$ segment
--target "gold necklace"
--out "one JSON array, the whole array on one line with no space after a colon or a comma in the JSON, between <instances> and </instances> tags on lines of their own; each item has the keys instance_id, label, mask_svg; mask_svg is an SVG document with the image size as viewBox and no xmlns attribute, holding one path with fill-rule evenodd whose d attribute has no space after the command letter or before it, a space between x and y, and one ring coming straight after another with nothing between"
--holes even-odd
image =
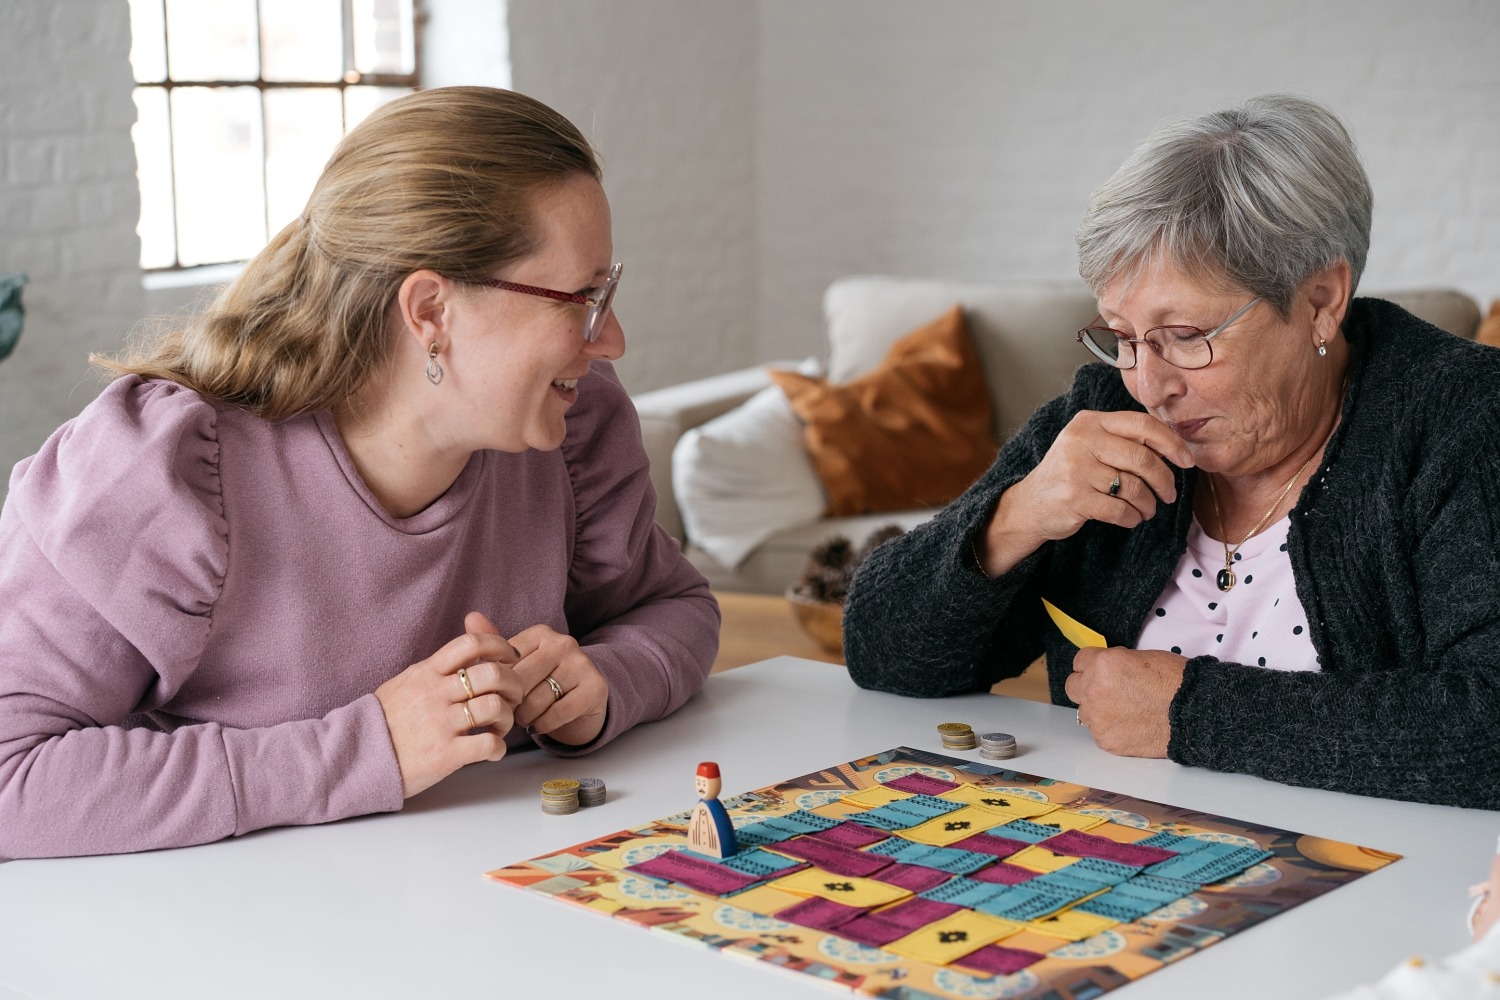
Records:
<instances>
[{"instance_id":1,"label":"gold necklace","mask_svg":"<svg viewBox=\"0 0 1500 1000\"><path fill-rule=\"evenodd\" d=\"M1283 489L1272 507L1240 542L1231 547L1227 540L1227 532L1219 505L1213 473L1208 474L1208 482L1212 501L1225 552L1225 567L1216 575L1216 584L1219 590L1226 593L1234 587L1237 581L1232 565L1235 554L1249 539L1259 533L1313 460L1323 453L1339 424L1340 412L1322 447L1306 460ZM1347 395L1348 377L1347 372L1341 383L1339 398L1341 411L1343 398Z\"/></svg>"},{"instance_id":2,"label":"gold necklace","mask_svg":"<svg viewBox=\"0 0 1500 1000\"><path fill-rule=\"evenodd\" d=\"M1223 542L1225 555L1225 567L1216 575L1216 585L1221 592L1227 592L1235 586L1237 578L1232 569L1233 557L1244 544L1262 530L1269 518L1278 508L1316 455L1321 453L1321 448L1301 466L1280 493L1272 506L1249 533L1238 543L1231 547L1227 540L1227 534L1217 498L1213 474L1208 474L1208 481L1213 504Z\"/></svg>"}]
</instances>

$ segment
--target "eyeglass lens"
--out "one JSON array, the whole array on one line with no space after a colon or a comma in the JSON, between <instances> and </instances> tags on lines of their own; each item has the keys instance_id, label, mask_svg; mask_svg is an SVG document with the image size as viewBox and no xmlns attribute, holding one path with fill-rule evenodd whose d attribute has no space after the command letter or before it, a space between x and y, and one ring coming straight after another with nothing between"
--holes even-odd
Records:
<instances>
[{"instance_id":1,"label":"eyeglass lens","mask_svg":"<svg viewBox=\"0 0 1500 1000\"><path fill-rule=\"evenodd\" d=\"M1089 327L1082 332L1101 358L1118 367L1128 369L1136 365L1138 344L1145 343L1160 357L1173 366L1185 369L1203 368L1211 359L1211 349L1204 332L1194 327L1164 327L1151 330L1141 339L1123 338L1110 328Z\"/></svg>"}]
</instances>

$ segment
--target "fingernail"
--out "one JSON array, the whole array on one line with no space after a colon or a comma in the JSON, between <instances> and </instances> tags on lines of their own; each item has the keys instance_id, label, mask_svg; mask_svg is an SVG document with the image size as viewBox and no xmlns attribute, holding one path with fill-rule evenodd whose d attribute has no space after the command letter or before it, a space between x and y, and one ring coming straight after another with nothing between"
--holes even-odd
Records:
<instances>
[{"instance_id":1,"label":"fingernail","mask_svg":"<svg viewBox=\"0 0 1500 1000\"><path fill-rule=\"evenodd\" d=\"M507 642L508 647L517 661L521 658L521 655L515 647Z\"/></svg>"}]
</instances>

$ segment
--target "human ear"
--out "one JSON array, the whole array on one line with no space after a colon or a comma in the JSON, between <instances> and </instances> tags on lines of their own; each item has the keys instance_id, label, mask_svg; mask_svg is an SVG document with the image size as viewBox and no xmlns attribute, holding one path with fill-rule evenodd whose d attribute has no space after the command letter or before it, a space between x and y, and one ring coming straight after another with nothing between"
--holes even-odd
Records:
<instances>
[{"instance_id":1,"label":"human ear","mask_svg":"<svg viewBox=\"0 0 1500 1000\"><path fill-rule=\"evenodd\" d=\"M397 291L396 304L405 330L417 339L425 355L435 344L440 352L445 349L451 312L453 291L452 281L433 271L424 269L413 272L405 277Z\"/></svg>"},{"instance_id":2,"label":"human ear","mask_svg":"<svg viewBox=\"0 0 1500 1000\"><path fill-rule=\"evenodd\" d=\"M1352 290L1352 270L1346 261L1338 260L1308 278L1303 284L1303 294L1311 309L1314 346L1333 341L1339 334L1343 319L1347 312Z\"/></svg>"}]
</instances>

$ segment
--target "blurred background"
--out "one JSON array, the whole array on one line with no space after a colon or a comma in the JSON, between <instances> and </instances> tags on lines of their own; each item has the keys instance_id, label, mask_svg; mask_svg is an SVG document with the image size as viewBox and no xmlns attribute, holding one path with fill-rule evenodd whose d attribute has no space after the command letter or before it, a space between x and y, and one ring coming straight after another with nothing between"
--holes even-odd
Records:
<instances>
[{"instance_id":1,"label":"blurred background","mask_svg":"<svg viewBox=\"0 0 1500 1000\"><path fill-rule=\"evenodd\" d=\"M379 103L415 87L465 83L512 86L557 107L595 140L604 160L618 256L628 267L617 305L631 348L618 370L636 392L775 358L799 358L822 351L821 292L833 278L859 272L979 280L1076 281L1073 234L1089 194L1145 132L1165 117L1205 113L1269 91L1295 91L1329 104L1354 130L1377 194L1367 287L1453 286L1485 304L1500 295L1500 5L1489 0L1140 0L1041 4L1011 0L196 0L6 0L0 7L0 273L27 273L25 332L0 371L0 477L99 391L86 354L114 349L151 315L182 314L297 213L333 142Z\"/></svg>"}]
</instances>

